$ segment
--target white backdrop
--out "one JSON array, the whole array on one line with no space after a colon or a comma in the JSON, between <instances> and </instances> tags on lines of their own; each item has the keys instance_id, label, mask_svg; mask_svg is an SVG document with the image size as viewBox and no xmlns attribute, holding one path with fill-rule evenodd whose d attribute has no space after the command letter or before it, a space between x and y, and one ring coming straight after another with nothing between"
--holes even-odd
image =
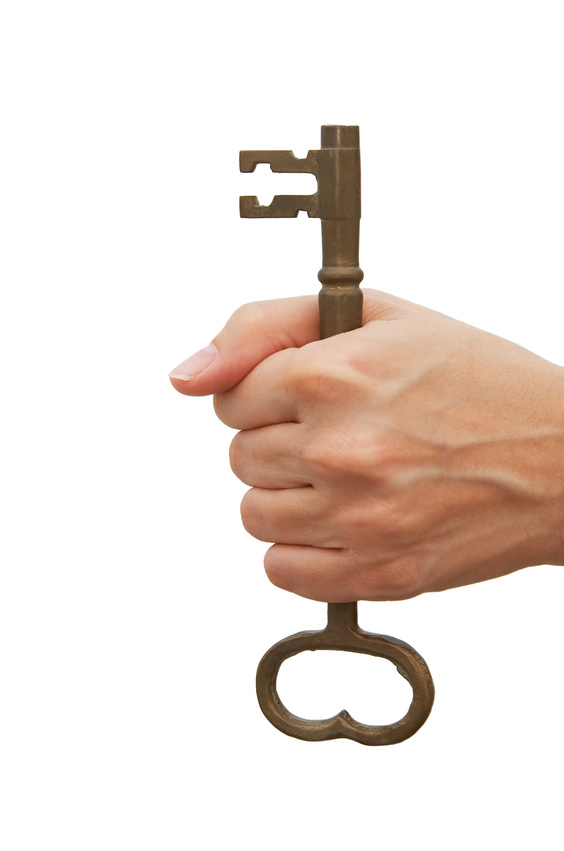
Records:
<instances>
[{"instance_id":1,"label":"white backdrop","mask_svg":"<svg viewBox=\"0 0 564 851\"><path fill-rule=\"evenodd\" d=\"M192 849L319 849L562 849L562 658L563 568L537 567L485 584L397 603L360 605L361 625L405 639L425 655L438 691L430 720L414 738L396 747L369 749L348 741L308 744L282 736L260 714L254 692L255 665L270 644L293 631L323 626L324 607L272 588L261 567L265 546L245 535L237 508L244 489L230 472L227 455L231 432L214 419L211 400L182 398L171 389L166 373L213 337L239 303L316 291L322 251L316 220L241 221L238 194L312 191L307 179L237 172L239 148L289 148L301 155L318 146L320 124L360 124L363 162L362 264L366 284L417 301L520 343L561 364L564 209L564 9L560 2L502 0L373 2L195 3L166 0L98 0L94 2L4 0L0 13L0 182L3 525L0 600L0 847L5 851L152 851ZM306 654L283 667L279 690L291 709L315 718L347 707L363 721L390 722L405 708L404 682L375 659L345 659L332 659Z\"/></svg>"}]
</instances>

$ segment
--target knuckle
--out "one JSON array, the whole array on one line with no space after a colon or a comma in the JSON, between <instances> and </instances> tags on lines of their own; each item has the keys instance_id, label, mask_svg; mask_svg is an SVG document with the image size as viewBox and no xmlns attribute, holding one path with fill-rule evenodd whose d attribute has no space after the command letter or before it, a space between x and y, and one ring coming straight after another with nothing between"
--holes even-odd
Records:
<instances>
[{"instance_id":1,"label":"knuckle","mask_svg":"<svg viewBox=\"0 0 564 851\"><path fill-rule=\"evenodd\" d=\"M429 518L426 511L419 503L407 502L405 498L388 499L381 519L384 526L396 540L406 545L419 541L426 535L429 529Z\"/></svg>"},{"instance_id":2,"label":"knuckle","mask_svg":"<svg viewBox=\"0 0 564 851\"><path fill-rule=\"evenodd\" d=\"M233 472L241 481L245 481L246 457L242 444L242 440L241 433L237 433L231 442L229 449L229 459L231 468Z\"/></svg>"},{"instance_id":3,"label":"knuckle","mask_svg":"<svg viewBox=\"0 0 564 851\"><path fill-rule=\"evenodd\" d=\"M354 477L379 481L388 477L394 465L396 451L394 445L387 435L374 429L367 430L345 431L336 428L318 432L304 443L303 450L304 462L314 470L326 475L345 478Z\"/></svg>"},{"instance_id":4,"label":"knuckle","mask_svg":"<svg viewBox=\"0 0 564 851\"><path fill-rule=\"evenodd\" d=\"M331 365L315 345L305 346L294 351L294 356L288 366L288 378L296 394L308 401L314 401L318 399L329 401L335 397L336 387L340 384L338 365Z\"/></svg>"},{"instance_id":5,"label":"knuckle","mask_svg":"<svg viewBox=\"0 0 564 851\"><path fill-rule=\"evenodd\" d=\"M322 433L317 433L315 437L311 437L302 443L300 450L301 454L301 459L307 469L322 473L332 469L332 459L327 440Z\"/></svg>"},{"instance_id":6,"label":"knuckle","mask_svg":"<svg viewBox=\"0 0 564 851\"><path fill-rule=\"evenodd\" d=\"M347 475L350 471L350 467L353 462L348 449L346 436L326 430L317 432L306 441L302 448L303 460L309 469L320 475L331 477L337 476L341 473Z\"/></svg>"},{"instance_id":7,"label":"knuckle","mask_svg":"<svg viewBox=\"0 0 564 851\"><path fill-rule=\"evenodd\" d=\"M406 600L419 595L425 590L422 586L422 573L420 561L415 554L410 553L399 557L379 567L375 572L372 583L374 591L374 599L399 600Z\"/></svg>"},{"instance_id":8,"label":"knuckle","mask_svg":"<svg viewBox=\"0 0 564 851\"><path fill-rule=\"evenodd\" d=\"M377 390L372 382L367 379L366 373L370 364L366 354L366 348L360 338L343 335L337 335L328 339L317 341L297 349L292 377L296 384L302 387L305 394L314 399L319 399L328 404L342 404L344 400L364 395L367 388L372 396Z\"/></svg>"},{"instance_id":9,"label":"knuckle","mask_svg":"<svg viewBox=\"0 0 564 851\"><path fill-rule=\"evenodd\" d=\"M266 301L255 301L246 303L240 306L235 310L230 319L228 324L233 322L245 327L247 326L254 327L262 322L264 318L266 306Z\"/></svg>"},{"instance_id":10,"label":"knuckle","mask_svg":"<svg viewBox=\"0 0 564 851\"><path fill-rule=\"evenodd\" d=\"M279 552L279 547L274 546L267 551L264 558L264 568L268 578L271 583L282 590L291 591L292 585L288 575L288 571L284 569L285 566Z\"/></svg>"},{"instance_id":11,"label":"knuckle","mask_svg":"<svg viewBox=\"0 0 564 851\"><path fill-rule=\"evenodd\" d=\"M295 559L292 548L275 544L266 553L264 559L264 568L270 582L278 588L301 596L310 599L321 601L326 601L327 581L312 574L310 570L304 569L304 565Z\"/></svg>"},{"instance_id":12,"label":"knuckle","mask_svg":"<svg viewBox=\"0 0 564 851\"><path fill-rule=\"evenodd\" d=\"M260 518L257 511L256 498L253 488L244 495L241 503L240 510L242 523L246 531L254 537L259 538L258 531L260 525Z\"/></svg>"},{"instance_id":13,"label":"knuckle","mask_svg":"<svg viewBox=\"0 0 564 851\"><path fill-rule=\"evenodd\" d=\"M217 417L222 421L222 408L223 404L222 393L213 395L213 403L214 411Z\"/></svg>"},{"instance_id":14,"label":"knuckle","mask_svg":"<svg viewBox=\"0 0 564 851\"><path fill-rule=\"evenodd\" d=\"M245 495L242 500L240 510L242 523L246 531L253 537L263 542L269 542L273 539L269 536L269 531L270 525L261 509L260 498L255 488L251 488Z\"/></svg>"},{"instance_id":15,"label":"knuckle","mask_svg":"<svg viewBox=\"0 0 564 851\"><path fill-rule=\"evenodd\" d=\"M213 400L214 411L218 419L225 425L231 428L231 419L229 415L229 407L227 404L227 392L218 393L214 395Z\"/></svg>"},{"instance_id":16,"label":"knuckle","mask_svg":"<svg viewBox=\"0 0 564 851\"><path fill-rule=\"evenodd\" d=\"M369 547L377 545L382 537L382 529L387 528L379 521L380 506L377 499L371 498L364 500L358 498L349 503L344 503L336 514L335 522L346 531L346 538L352 542Z\"/></svg>"}]
</instances>

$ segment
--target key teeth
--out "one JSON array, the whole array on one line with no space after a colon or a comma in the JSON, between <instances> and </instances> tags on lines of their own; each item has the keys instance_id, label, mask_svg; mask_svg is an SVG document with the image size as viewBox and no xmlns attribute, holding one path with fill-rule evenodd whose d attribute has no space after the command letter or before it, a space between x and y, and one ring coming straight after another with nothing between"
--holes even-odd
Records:
<instances>
[{"instance_id":1,"label":"key teeth","mask_svg":"<svg viewBox=\"0 0 564 851\"><path fill-rule=\"evenodd\" d=\"M268 164L274 173L310 173L318 176L318 151L309 151L305 158L299 158L290 150L271 150L267 151L251 150L244 150L239 152L239 168L242 173L253 173L257 164Z\"/></svg>"},{"instance_id":2,"label":"key teeth","mask_svg":"<svg viewBox=\"0 0 564 851\"><path fill-rule=\"evenodd\" d=\"M257 210L261 210L257 196L240 196L239 200L240 212L240 217L253 218L257 216Z\"/></svg>"},{"instance_id":3,"label":"key teeth","mask_svg":"<svg viewBox=\"0 0 564 851\"><path fill-rule=\"evenodd\" d=\"M240 172L245 173L250 173L254 172L257 164L256 160L253 156L253 152L249 151L240 151L239 156L239 166Z\"/></svg>"},{"instance_id":4,"label":"key teeth","mask_svg":"<svg viewBox=\"0 0 564 851\"><path fill-rule=\"evenodd\" d=\"M310 195L278 195L274 197L270 205L260 206L257 196L240 196L240 216L244 218L296 218L300 211L305 211L309 217L319 217L319 203L318 192ZM251 173L255 171L256 165L264 163L270 165L271 171L277 173L310 173L318 177L318 166L317 151L309 151L307 156L303 159L297 158L292 151L285 150L269 151L245 150L239 152L239 168L242 173Z\"/></svg>"},{"instance_id":5,"label":"key teeth","mask_svg":"<svg viewBox=\"0 0 564 851\"><path fill-rule=\"evenodd\" d=\"M306 211L309 217L318 217L318 193L311 195L279 195L274 197L270 205L260 206L257 196L240 196L240 216L246 218L296 218L301 210Z\"/></svg>"}]
</instances>

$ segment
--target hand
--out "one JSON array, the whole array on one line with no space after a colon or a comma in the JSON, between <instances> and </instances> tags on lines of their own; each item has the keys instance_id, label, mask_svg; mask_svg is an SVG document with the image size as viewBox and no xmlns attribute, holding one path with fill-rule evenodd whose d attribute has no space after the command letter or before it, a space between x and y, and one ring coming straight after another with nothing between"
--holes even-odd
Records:
<instances>
[{"instance_id":1,"label":"hand","mask_svg":"<svg viewBox=\"0 0 564 851\"><path fill-rule=\"evenodd\" d=\"M265 556L266 573L275 585L309 598L330 602L400 599L497 577L533 564L564 564L564 370L514 344L443 315L383 293L365 290L364 327L320 342L316 297L255 303L239 309L209 348L170 374L175 388L188 396L215 393L215 412L226 425L240 430L231 444L231 465L236 475L251 487L240 507L245 528L259 540L274 543Z\"/></svg>"}]
</instances>

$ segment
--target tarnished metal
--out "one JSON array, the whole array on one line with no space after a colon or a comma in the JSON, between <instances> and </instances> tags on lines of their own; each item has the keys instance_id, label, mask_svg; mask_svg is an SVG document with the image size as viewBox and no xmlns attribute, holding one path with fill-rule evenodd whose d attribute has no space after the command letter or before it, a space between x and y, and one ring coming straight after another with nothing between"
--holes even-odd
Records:
<instances>
[{"instance_id":1,"label":"tarnished metal","mask_svg":"<svg viewBox=\"0 0 564 851\"><path fill-rule=\"evenodd\" d=\"M324 630L301 632L279 641L265 654L258 667L256 685L260 707L270 722L281 731L296 738L311 741L346 738L368 745L386 745L400 742L412 736L428 718L434 699L434 685L428 668L422 657L409 645L397 639L364 631L357 624L357 602L328 604L328 623ZM241 151L240 156L240 171L252 172L258 163L269 163L273 172L311 173L317 177L318 189L313 195L275 196L269 206L260 206L255 196L240 197L240 215L245 218L296 217L301 210L322 220L322 267L317 275L322 286L319 296L321 338L357 329L362 325L362 292L360 288L363 273L359 266L359 232L361 212L359 127L354 126L330 125L321 127L321 149L308 152L304 159L296 158L291 151ZM331 719L309 720L294 715L283 705L276 688L278 671L285 660L303 651L320 649L348 651L386 658L394 664L401 675L409 681L413 690L412 702L405 716L396 723L380 726L358 723L345 709Z\"/></svg>"},{"instance_id":2,"label":"tarnished metal","mask_svg":"<svg viewBox=\"0 0 564 851\"><path fill-rule=\"evenodd\" d=\"M388 636L371 633L359 628L357 621L357 603L328 604L328 623L324 630L301 632L281 640L268 650L258 666L256 682L258 699L262 711L274 726L290 736L311 741L347 738L366 745L386 745L403 741L415 733L427 719L432 706L434 695L433 681L425 661L412 647L402 641ZM285 660L306 650L334 650L354 652L385 658L394 664L399 672L413 687L413 700L406 715L395 723L380 726L363 724L357 721L344 709L332 718L321 720L303 719L291 713L282 703L276 689L278 671Z\"/></svg>"}]
</instances>

